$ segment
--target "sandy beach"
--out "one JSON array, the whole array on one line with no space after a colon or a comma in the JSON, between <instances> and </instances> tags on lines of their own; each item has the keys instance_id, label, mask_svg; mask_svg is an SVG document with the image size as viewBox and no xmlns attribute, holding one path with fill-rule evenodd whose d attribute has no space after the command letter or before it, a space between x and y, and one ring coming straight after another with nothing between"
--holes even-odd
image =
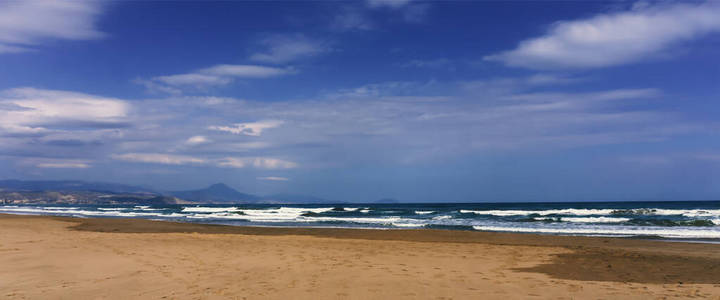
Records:
<instances>
[{"instance_id":1,"label":"sandy beach","mask_svg":"<svg viewBox=\"0 0 720 300\"><path fill-rule=\"evenodd\" d=\"M696 298L720 299L720 245L683 243L612 238L567 237L462 231L271 228L218 226L129 219L80 219L38 216L0 215L0 297L6 299L271 299L637 299Z\"/></svg>"}]
</instances>

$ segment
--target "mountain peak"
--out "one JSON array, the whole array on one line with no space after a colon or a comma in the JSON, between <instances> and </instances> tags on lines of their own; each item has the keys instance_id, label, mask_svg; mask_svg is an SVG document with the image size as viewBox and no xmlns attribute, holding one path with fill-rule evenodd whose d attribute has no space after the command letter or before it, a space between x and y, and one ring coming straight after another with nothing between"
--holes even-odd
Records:
<instances>
[{"instance_id":1,"label":"mountain peak","mask_svg":"<svg viewBox=\"0 0 720 300\"><path fill-rule=\"evenodd\" d=\"M184 191L170 192L170 194L180 198L198 202L209 203L251 203L260 200L260 197L253 195L241 193L234 189L223 183L217 183L209 186L209 187L203 189Z\"/></svg>"},{"instance_id":2,"label":"mountain peak","mask_svg":"<svg viewBox=\"0 0 720 300\"><path fill-rule=\"evenodd\" d=\"M207 189L207 190L224 191L229 191L231 190L236 192L236 190L223 183L217 183L210 185Z\"/></svg>"}]
</instances>

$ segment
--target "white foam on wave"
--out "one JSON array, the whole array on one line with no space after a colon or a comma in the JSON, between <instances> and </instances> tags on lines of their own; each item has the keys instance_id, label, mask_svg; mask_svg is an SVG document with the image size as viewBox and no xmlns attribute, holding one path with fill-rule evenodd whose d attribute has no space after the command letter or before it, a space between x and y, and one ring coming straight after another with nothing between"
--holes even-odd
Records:
<instances>
[{"instance_id":1,"label":"white foam on wave","mask_svg":"<svg viewBox=\"0 0 720 300\"><path fill-rule=\"evenodd\" d=\"M400 222L405 223L409 222L409 220L398 217L386 217L374 218L352 217L302 217L301 221L320 222L324 222L333 221L357 223L378 224L384 224L386 225Z\"/></svg>"},{"instance_id":2,"label":"white foam on wave","mask_svg":"<svg viewBox=\"0 0 720 300\"><path fill-rule=\"evenodd\" d=\"M11 207L6 206L4 207L0 207L0 212L16 213L39 214L64 214L75 213L80 212L76 209L64 209L66 210L55 209L47 210L43 208L31 207L17 207L19 206Z\"/></svg>"},{"instance_id":3,"label":"white foam on wave","mask_svg":"<svg viewBox=\"0 0 720 300\"><path fill-rule=\"evenodd\" d=\"M43 209L48 210L76 210L80 208L72 207L42 207Z\"/></svg>"},{"instance_id":4,"label":"white foam on wave","mask_svg":"<svg viewBox=\"0 0 720 300\"><path fill-rule=\"evenodd\" d=\"M413 228L418 228L426 226L424 225L426 224L414 223L392 223L392 225L396 227Z\"/></svg>"},{"instance_id":5,"label":"white foam on wave","mask_svg":"<svg viewBox=\"0 0 720 300\"><path fill-rule=\"evenodd\" d=\"M659 229L643 227L631 228L602 228L598 227L594 228L552 228L530 227L511 227L489 226L473 226L474 230L485 231L512 232L531 233L559 234L580 235L599 235L622 236L658 236L668 238L711 238L715 239L720 238L720 231L716 230L690 229L683 228L663 229Z\"/></svg>"},{"instance_id":6,"label":"white foam on wave","mask_svg":"<svg viewBox=\"0 0 720 300\"><path fill-rule=\"evenodd\" d=\"M134 206L134 209L138 210L149 211L154 211L165 210L165 208L152 208L149 206Z\"/></svg>"},{"instance_id":7,"label":"white foam on wave","mask_svg":"<svg viewBox=\"0 0 720 300\"><path fill-rule=\"evenodd\" d=\"M319 208L305 208L282 207L278 208L258 209L239 209L235 208L231 210L217 210L211 213L197 214L187 217L190 218L195 218L199 219L203 218L216 219L226 219L245 220L255 222L290 222L300 220L303 214L308 213L321 213L333 210L333 207ZM208 212L208 210L198 210L195 212Z\"/></svg>"},{"instance_id":8,"label":"white foam on wave","mask_svg":"<svg viewBox=\"0 0 720 300\"><path fill-rule=\"evenodd\" d=\"M283 207L276 209L242 209L234 212L197 213L192 215L188 215L187 218L194 219L212 219L243 220L253 222L263 222L267 223L288 222L296 223L297 222L342 222L368 224L390 225L397 224L414 224L412 219L405 219L398 217L380 217L376 218L364 217L312 216L302 216L306 213L320 213L332 211L333 208L304 208ZM423 224L418 224L416 225L406 225L418 227L425 225Z\"/></svg>"},{"instance_id":9,"label":"white foam on wave","mask_svg":"<svg viewBox=\"0 0 720 300\"><path fill-rule=\"evenodd\" d=\"M246 219L244 215L239 214L235 213L221 212L217 212L219 213L196 213L189 215L185 215L186 218L193 219L229 219L242 220Z\"/></svg>"},{"instance_id":10,"label":"white foam on wave","mask_svg":"<svg viewBox=\"0 0 720 300\"><path fill-rule=\"evenodd\" d=\"M98 210L105 211L119 211L126 210L129 208L97 208Z\"/></svg>"},{"instance_id":11,"label":"white foam on wave","mask_svg":"<svg viewBox=\"0 0 720 300\"><path fill-rule=\"evenodd\" d=\"M184 207L182 208L182 212L208 213L225 212L235 212L240 210L236 207L205 207L198 206L194 207Z\"/></svg>"},{"instance_id":12,"label":"white foam on wave","mask_svg":"<svg viewBox=\"0 0 720 300\"><path fill-rule=\"evenodd\" d=\"M361 213L369 213L370 211L370 209L362 209L358 211Z\"/></svg>"},{"instance_id":13,"label":"white foam on wave","mask_svg":"<svg viewBox=\"0 0 720 300\"><path fill-rule=\"evenodd\" d=\"M453 216L445 215L440 215L442 216L438 216L431 218L434 220L440 220L451 219L452 217Z\"/></svg>"},{"instance_id":14,"label":"white foam on wave","mask_svg":"<svg viewBox=\"0 0 720 300\"><path fill-rule=\"evenodd\" d=\"M472 213L480 215L509 216L518 216L535 214L540 215L576 215L580 216L591 215L608 215L614 211L611 209L574 209L571 208L567 209L561 209L539 210L460 210L461 213Z\"/></svg>"},{"instance_id":15,"label":"white foam on wave","mask_svg":"<svg viewBox=\"0 0 720 300\"><path fill-rule=\"evenodd\" d=\"M652 209L652 214L657 215L682 215L688 217L707 217L720 216L720 209L695 209L691 210L671 209Z\"/></svg>"},{"instance_id":16,"label":"white foam on wave","mask_svg":"<svg viewBox=\"0 0 720 300\"><path fill-rule=\"evenodd\" d=\"M434 213L436 211L415 211L415 214L421 215L430 214Z\"/></svg>"},{"instance_id":17,"label":"white foam on wave","mask_svg":"<svg viewBox=\"0 0 720 300\"><path fill-rule=\"evenodd\" d=\"M124 212L116 209L100 210L81 210L78 208L69 208L62 209L55 207L36 207L9 207L0 207L0 212L41 215L69 215L76 216L108 217L165 217L169 216L161 213L145 212Z\"/></svg>"},{"instance_id":18,"label":"white foam on wave","mask_svg":"<svg viewBox=\"0 0 720 300\"><path fill-rule=\"evenodd\" d=\"M188 216L188 215L180 213L173 213L175 212L166 215L162 215L165 217L174 218L184 218Z\"/></svg>"},{"instance_id":19,"label":"white foam on wave","mask_svg":"<svg viewBox=\"0 0 720 300\"><path fill-rule=\"evenodd\" d=\"M720 219L713 219L710 221L716 225L720 225Z\"/></svg>"},{"instance_id":20,"label":"white foam on wave","mask_svg":"<svg viewBox=\"0 0 720 300\"><path fill-rule=\"evenodd\" d=\"M576 209L571 208L567 209L530 210L460 210L461 213L472 213L480 215L509 216L518 216L535 214L540 215L574 215L578 216L601 215L631 215L635 214L642 215L680 215L688 217L711 217L716 216L720 217L720 209L669 209L647 208L625 209Z\"/></svg>"},{"instance_id":21,"label":"white foam on wave","mask_svg":"<svg viewBox=\"0 0 720 300\"><path fill-rule=\"evenodd\" d=\"M295 219L306 213L322 213L331 211L334 209L331 207L319 208L305 208L285 207L281 207L277 209L244 209L240 211L249 217L264 219L264 218L273 219Z\"/></svg>"},{"instance_id":22,"label":"white foam on wave","mask_svg":"<svg viewBox=\"0 0 720 300\"><path fill-rule=\"evenodd\" d=\"M611 213L615 215L637 215L660 216L671 216L700 217L720 217L720 209L671 209L649 208L634 208L630 209L614 209Z\"/></svg>"},{"instance_id":23,"label":"white foam on wave","mask_svg":"<svg viewBox=\"0 0 720 300\"><path fill-rule=\"evenodd\" d=\"M560 221L564 222L581 223L619 223L626 222L630 220L630 218L612 217L560 217ZM544 221L548 220L551 221L557 218L539 217L534 218L534 220L540 221Z\"/></svg>"}]
</instances>

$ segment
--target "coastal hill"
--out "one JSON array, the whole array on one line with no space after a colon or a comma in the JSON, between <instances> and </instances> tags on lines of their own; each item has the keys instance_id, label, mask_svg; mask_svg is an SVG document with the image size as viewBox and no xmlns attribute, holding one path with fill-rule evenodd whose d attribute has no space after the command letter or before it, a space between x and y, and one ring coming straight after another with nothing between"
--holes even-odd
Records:
<instances>
[{"instance_id":1,"label":"coastal hill","mask_svg":"<svg viewBox=\"0 0 720 300\"><path fill-rule=\"evenodd\" d=\"M0 180L0 191L75 191L89 191L98 192L121 193L157 194L157 192L150 188L138 186L101 182L91 182L75 180L41 180L37 181L33 180Z\"/></svg>"},{"instance_id":2,"label":"coastal hill","mask_svg":"<svg viewBox=\"0 0 720 300\"><path fill-rule=\"evenodd\" d=\"M242 193L222 183L217 183L205 188L194 190L162 192L146 187L100 182L70 181L36 181L14 180L0 180L0 204L76 204L93 205L97 204L134 205L198 204L258 204L262 203L275 204L319 204L339 203L341 202L305 195L280 194L264 196Z\"/></svg>"},{"instance_id":3,"label":"coastal hill","mask_svg":"<svg viewBox=\"0 0 720 300\"><path fill-rule=\"evenodd\" d=\"M65 180L61 181L35 181L13 180L0 180L0 204L43 204L106 205L152 205L175 204L189 204L193 202L161 194L149 188L137 186L99 182L92 182Z\"/></svg>"},{"instance_id":4,"label":"coastal hill","mask_svg":"<svg viewBox=\"0 0 720 300\"><path fill-rule=\"evenodd\" d=\"M389 198L384 198L376 201L373 203L384 204L395 204L400 203L397 199Z\"/></svg>"},{"instance_id":5,"label":"coastal hill","mask_svg":"<svg viewBox=\"0 0 720 300\"><path fill-rule=\"evenodd\" d=\"M231 203L252 203L275 204L311 204L334 203L339 202L316 197L304 195L282 194L270 195L264 196L242 193L222 183L216 183L206 188L196 190L168 192L168 194L184 199L200 203L228 204Z\"/></svg>"},{"instance_id":6,"label":"coastal hill","mask_svg":"<svg viewBox=\"0 0 720 300\"><path fill-rule=\"evenodd\" d=\"M197 202L204 203L256 203L260 201L261 197L249 194L242 193L222 183L217 183L203 189L169 192L170 195L185 199L190 199Z\"/></svg>"}]
</instances>

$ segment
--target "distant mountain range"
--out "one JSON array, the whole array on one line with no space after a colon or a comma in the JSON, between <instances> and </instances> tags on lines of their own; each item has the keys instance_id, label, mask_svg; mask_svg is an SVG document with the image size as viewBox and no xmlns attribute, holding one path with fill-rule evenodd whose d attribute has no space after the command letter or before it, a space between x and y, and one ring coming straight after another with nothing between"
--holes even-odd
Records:
<instances>
[{"instance_id":1,"label":"distant mountain range","mask_svg":"<svg viewBox=\"0 0 720 300\"><path fill-rule=\"evenodd\" d=\"M181 198L203 203L256 203L261 200L261 197L254 195L242 193L222 183L217 183L203 189L183 191L167 192L171 195Z\"/></svg>"},{"instance_id":2,"label":"distant mountain range","mask_svg":"<svg viewBox=\"0 0 720 300\"><path fill-rule=\"evenodd\" d=\"M98 192L121 193L137 193L157 194L159 193L149 188L137 186L101 182L91 182L72 180L44 181L12 180L0 180L0 190L23 191L89 191Z\"/></svg>"},{"instance_id":3,"label":"distant mountain range","mask_svg":"<svg viewBox=\"0 0 720 300\"><path fill-rule=\"evenodd\" d=\"M276 204L288 203L303 204L326 203L338 203L338 201L329 200L312 196L298 195L282 194L263 196L242 193L222 183L217 183L203 189L184 191L166 192L170 195L195 202L224 204L231 203L267 203Z\"/></svg>"},{"instance_id":4,"label":"distant mountain range","mask_svg":"<svg viewBox=\"0 0 720 300\"><path fill-rule=\"evenodd\" d=\"M287 204L321 204L340 203L342 202L304 195L280 194L262 196L242 193L222 183L214 184L206 188L194 190L161 192L146 187L100 182L70 181L36 181L14 180L0 180L0 203L35 204L131 204L143 205L154 204L211 204L254 203Z\"/></svg>"}]
</instances>

